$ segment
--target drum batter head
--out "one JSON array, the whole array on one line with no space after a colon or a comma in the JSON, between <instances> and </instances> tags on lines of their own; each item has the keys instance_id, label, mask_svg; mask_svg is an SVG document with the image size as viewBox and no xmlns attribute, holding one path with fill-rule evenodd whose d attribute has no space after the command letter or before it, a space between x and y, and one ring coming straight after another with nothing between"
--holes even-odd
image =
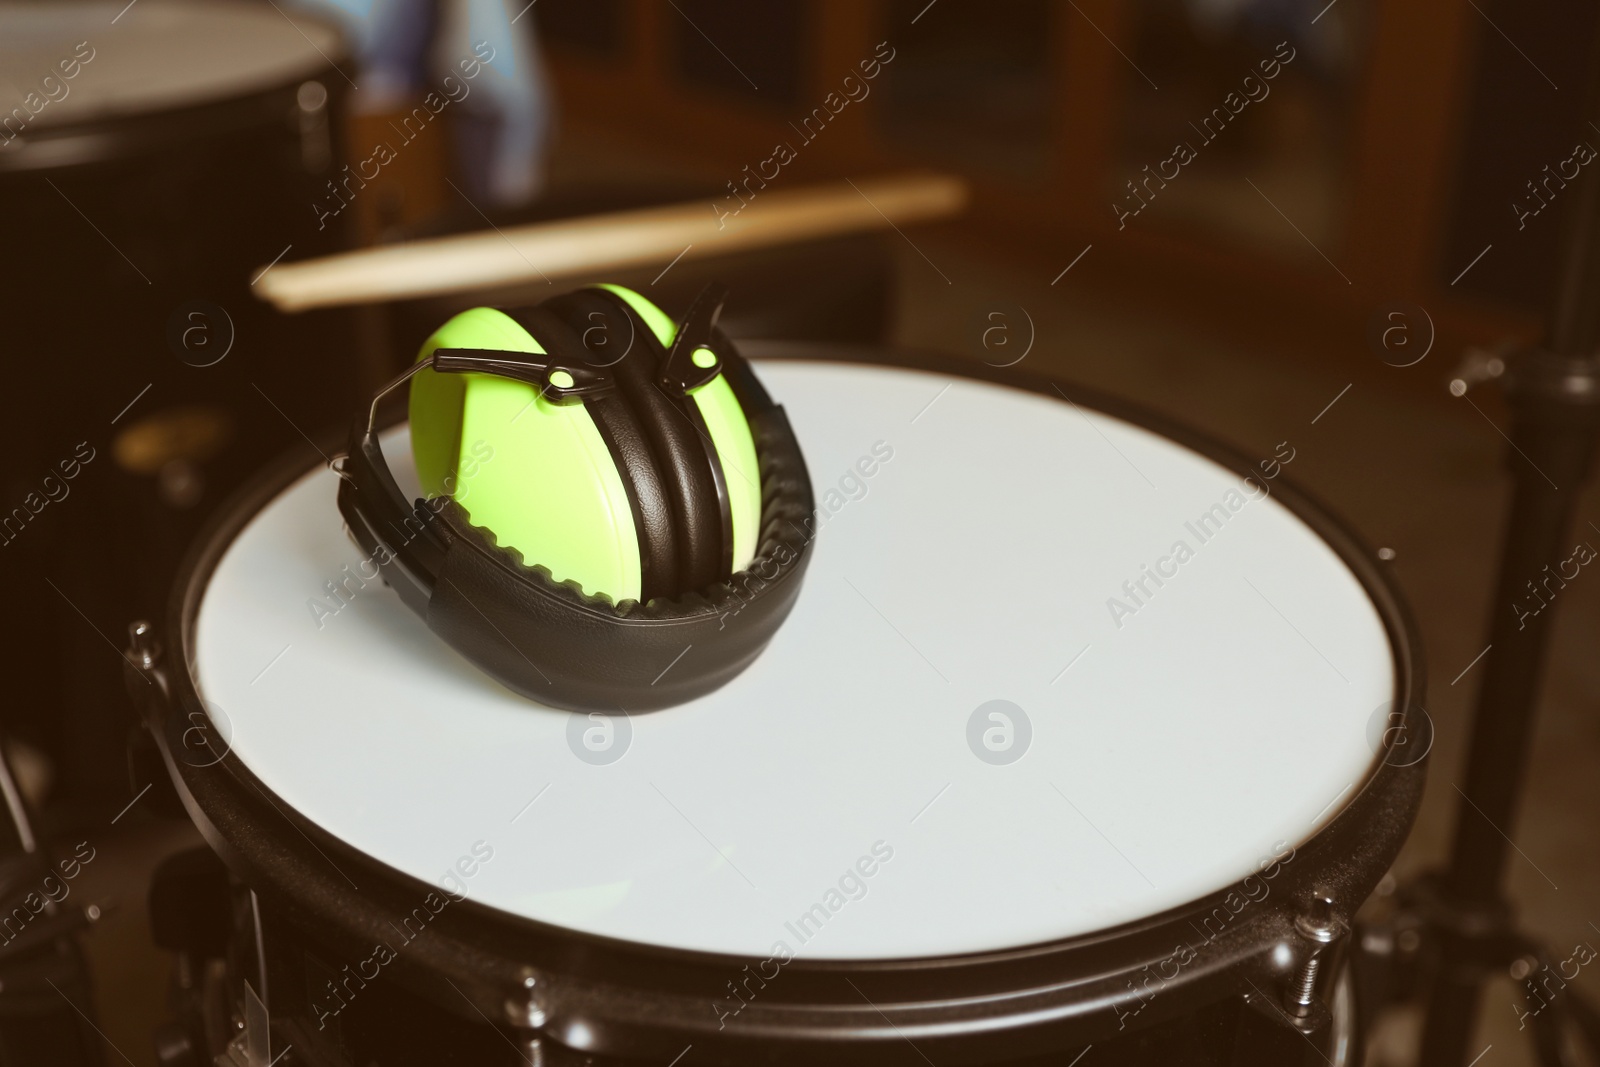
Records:
<instances>
[{"instance_id":1,"label":"drum batter head","mask_svg":"<svg viewBox=\"0 0 1600 1067\"><path fill-rule=\"evenodd\" d=\"M1394 660L1383 621L1352 571L1311 527L1267 495L1275 480L1251 481L1156 434L1049 397L904 371L801 364L763 366L805 445L820 501L811 584L766 655L724 691L658 714L583 717L528 705L444 647L377 582L341 530L329 471L305 476L249 522L215 568L195 629L198 687L231 723L233 752L281 800L353 847L423 881L435 881L480 839L495 852L470 881L472 899L509 913L593 934L685 950L768 956L779 941L811 957L854 959L942 956L1054 941L1151 916L1237 881L1310 837L1372 769L1368 720L1395 692ZM795 933L820 901L828 917L813 937ZM408 453L402 429L387 440L397 468Z\"/></svg>"}]
</instances>

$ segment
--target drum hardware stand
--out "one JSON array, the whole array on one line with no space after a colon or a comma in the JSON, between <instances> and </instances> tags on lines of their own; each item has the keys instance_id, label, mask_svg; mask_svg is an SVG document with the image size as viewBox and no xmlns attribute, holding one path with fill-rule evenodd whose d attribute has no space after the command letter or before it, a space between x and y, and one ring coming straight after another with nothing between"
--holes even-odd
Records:
<instances>
[{"instance_id":1,"label":"drum hardware stand","mask_svg":"<svg viewBox=\"0 0 1600 1067\"><path fill-rule=\"evenodd\" d=\"M209 845L198 845L166 857L151 875L148 906L153 941L173 955L175 966L169 997L171 1017L154 1026L153 1039L157 1061L162 1067L284 1067L346 1063L324 1058L313 1036L301 1034L295 1021L275 1022L249 980L234 982L229 977L241 962L233 936L235 886L223 862ZM180 819L188 817L151 732L159 728L150 716L150 701L170 692L162 661L163 649L150 623L140 620L129 625L125 687L139 720L130 733L130 757L136 781L154 781L152 808L159 815ZM179 742L191 756L221 758L213 730L196 725L183 731ZM247 950L252 974L262 965L259 956ZM187 735L196 732L199 740L191 741Z\"/></svg>"},{"instance_id":2,"label":"drum hardware stand","mask_svg":"<svg viewBox=\"0 0 1600 1067\"><path fill-rule=\"evenodd\" d=\"M1600 336L1600 307L1561 307L1554 316L1550 346L1513 356L1504 375L1506 401L1512 412L1511 450L1506 456L1515 482L1491 609L1490 645L1484 664L1450 858L1444 870L1430 873L1402 891L1398 929L1408 930L1421 951L1427 1010L1420 1061L1423 1067L1464 1067L1478 1050L1470 1047L1482 981L1496 970L1548 966L1550 954L1516 928L1512 907L1500 888L1511 844L1505 834L1514 824L1535 723L1535 700L1554 613L1519 611L1542 575L1550 593L1548 566L1571 555L1567 532L1600 435ZM1600 1017L1575 988L1568 987L1526 1018L1541 1065L1565 1067L1571 1063L1562 1046L1568 1029L1573 1027L1600 1063ZM1561 293L1577 295L1600 281L1600 187L1587 182L1579 215L1588 241L1573 239ZM1459 377L1451 390L1462 396L1466 382Z\"/></svg>"},{"instance_id":3,"label":"drum hardware stand","mask_svg":"<svg viewBox=\"0 0 1600 1067\"><path fill-rule=\"evenodd\" d=\"M1511 905L1501 887L1535 725L1536 699L1555 612L1520 608L1544 604L1539 583L1548 594L1566 583L1553 570L1572 554L1568 531L1600 437L1600 183L1592 175L1570 190L1560 274L1551 304L1545 344L1509 357L1505 362L1504 394L1513 422L1506 457L1514 485L1491 608L1490 646L1485 657L1448 865L1401 890L1401 910L1394 926L1418 951L1420 966L1414 991L1427 1002L1420 1057L1421 1067L1465 1067L1479 1051L1471 1045L1482 983L1497 967L1521 978L1531 966L1548 966L1551 954L1517 929ZM1600 1064L1600 1014L1564 980L1547 1005L1526 1015L1539 1062L1546 1067L1571 1065L1565 1046L1570 1029ZM1586 114L1600 101L1600 74L1597 70ZM1450 384L1453 395L1464 396L1469 384L1464 375ZM1494 377L1495 367L1480 359L1475 378ZM1374 930L1380 946L1386 933Z\"/></svg>"},{"instance_id":4,"label":"drum hardware stand","mask_svg":"<svg viewBox=\"0 0 1600 1067\"><path fill-rule=\"evenodd\" d=\"M157 946L173 954L174 968L169 995L170 1016L153 1027L154 1050L160 1067L209 1067L250 1063L245 1040L250 1037L242 1008L229 988L226 973L231 927L232 888L224 864L208 846L201 845L167 856L152 872L147 902L152 938ZM137 791L144 780L153 783L151 809L165 818L187 818L153 735L148 705L169 692L162 664L162 646L149 622L141 620L129 624L124 686L135 712L128 739L130 786ZM205 750L212 744L209 731L202 732Z\"/></svg>"},{"instance_id":5,"label":"drum hardware stand","mask_svg":"<svg viewBox=\"0 0 1600 1067\"><path fill-rule=\"evenodd\" d=\"M92 1029L93 1010L88 970L75 935L101 917L104 909L95 902L81 908L52 898L45 880L58 874L35 836L32 820L4 748L0 742L0 790L18 847L0 858L0 954L0 1061L49 1062L69 1067L104 1067L99 1031ZM26 918L20 926L15 918L19 910ZM37 909L26 902L30 899L42 902Z\"/></svg>"}]
</instances>

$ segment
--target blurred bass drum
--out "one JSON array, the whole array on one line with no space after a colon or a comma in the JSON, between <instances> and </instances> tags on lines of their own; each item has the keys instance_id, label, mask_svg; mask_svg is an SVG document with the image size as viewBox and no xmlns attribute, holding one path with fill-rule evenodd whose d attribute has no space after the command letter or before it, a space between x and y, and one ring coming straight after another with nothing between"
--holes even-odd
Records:
<instances>
[{"instance_id":1,"label":"blurred bass drum","mask_svg":"<svg viewBox=\"0 0 1600 1067\"><path fill-rule=\"evenodd\" d=\"M216 484L236 484L307 428L343 419L351 387L348 316L333 312L285 320L252 298L250 283L263 264L338 250L347 215L320 226L314 205L326 202L341 156L336 117L351 68L332 28L261 3L120 0L113 3L0 2L0 198L6 217L0 285L6 308L8 410L0 428L0 558L28 602L43 606L44 624L19 628L20 654L31 664L3 725L53 755L68 794L106 808L124 775L124 738L111 712L121 669L97 633L161 602L186 544L214 503Z\"/></svg>"}]
</instances>

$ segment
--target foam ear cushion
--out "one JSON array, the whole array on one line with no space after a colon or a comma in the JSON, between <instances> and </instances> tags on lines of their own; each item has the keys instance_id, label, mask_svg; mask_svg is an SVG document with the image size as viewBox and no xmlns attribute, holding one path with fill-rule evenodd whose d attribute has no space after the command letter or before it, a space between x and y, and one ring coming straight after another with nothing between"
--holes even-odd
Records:
<instances>
[{"instance_id":1,"label":"foam ear cushion","mask_svg":"<svg viewBox=\"0 0 1600 1067\"><path fill-rule=\"evenodd\" d=\"M713 330L713 338L718 352L722 354L722 371L741 407L751 413L765 411L775 406L764 386L757 377L750 365L737 351L732 342L719 327Z\"/></svg>"},{"instance_id":2,"label":"foam ear cushion","mask_svg":"<svg viewBox=\"0 0 1600 1067\"><path fill-rule=\"evenodd\" d=\"M675 525L676 513L645 433L628 398L618 393L585 400L586 408L615 460L631 505L639 543L641 571L641 600L647 602L654 597L674 595L682 586ZM551 354L574 364L591 360L578 335L556 311L542 307L510 309L506 313L542 342Z\"/></svg>"},{"instance_id":3,"label":"foam ear cushion","mask_svg":"<svg viewBox=\"0 0 1600 1067\"><path fill-rule=\"evenodd\" d=\"M601 289L583 289L551 299L542 305L585 333L595 313L606 328L596 336L632 339L627 352L619 359L605 352L595 352L595 363L605 363L616 378L649 443L676 519L673 530L678 555L680 591L704 588L721 578L726 555L721 495L708 458L708 442L686 400L669 398L656 383L656 374L666 354L654 333L620 297Z\"/></svg>"}]
</instances>

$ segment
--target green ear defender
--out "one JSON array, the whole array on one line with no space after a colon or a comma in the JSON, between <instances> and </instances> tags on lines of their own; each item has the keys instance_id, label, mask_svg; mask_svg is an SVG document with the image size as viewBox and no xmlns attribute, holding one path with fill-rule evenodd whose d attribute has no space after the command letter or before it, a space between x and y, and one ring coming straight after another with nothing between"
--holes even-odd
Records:
<instances>
[{"instance_id":1,"label":"green ear defender","mask_svg":"<svg viewBox=\"0 0 1600 1067\"><path fill-rule=\"evenodd\" d=\"M533 308L467 310L429 337L417 362L377 392L355 418L339 475L338 506L353 537L403 603L445 642L506 687L539 703L578 710L645 711L691 700L731 681L760 655L795 605L810 556L815 503L803 456L786 416L716 324L726 290L709 285L676 323L639 294L610 285L558 295ZM377 427L379 400L409 380L412 447L425 498L407 502L384 458Z\"/></svg>"},{"instance_id":2,"label":"green ear defender","mask_svg":"<svg viewBox=\"0 0 1600 1067\"><path fill-rule=\"evenodd\" d=\"M515 352L550 358L549 382L536 383L490 374L419 370L411 380L410 411L412 448L422 488L429 497L453 497L472 525L492 532L498 545L547 570L551 578L618 602L680 595L729 577L748 566L756 552L763 503L756 444L735 383L754 381L747 367L714 325L723 295L719 286L701 294L680 325L645 297L622 287L605 285L563 295L532 309L477 308L455 315L426 340L417 358L424 361L439 351ZM576 374L583 371L600 383L577 390Z\"/></svg>"}]
</instances>

